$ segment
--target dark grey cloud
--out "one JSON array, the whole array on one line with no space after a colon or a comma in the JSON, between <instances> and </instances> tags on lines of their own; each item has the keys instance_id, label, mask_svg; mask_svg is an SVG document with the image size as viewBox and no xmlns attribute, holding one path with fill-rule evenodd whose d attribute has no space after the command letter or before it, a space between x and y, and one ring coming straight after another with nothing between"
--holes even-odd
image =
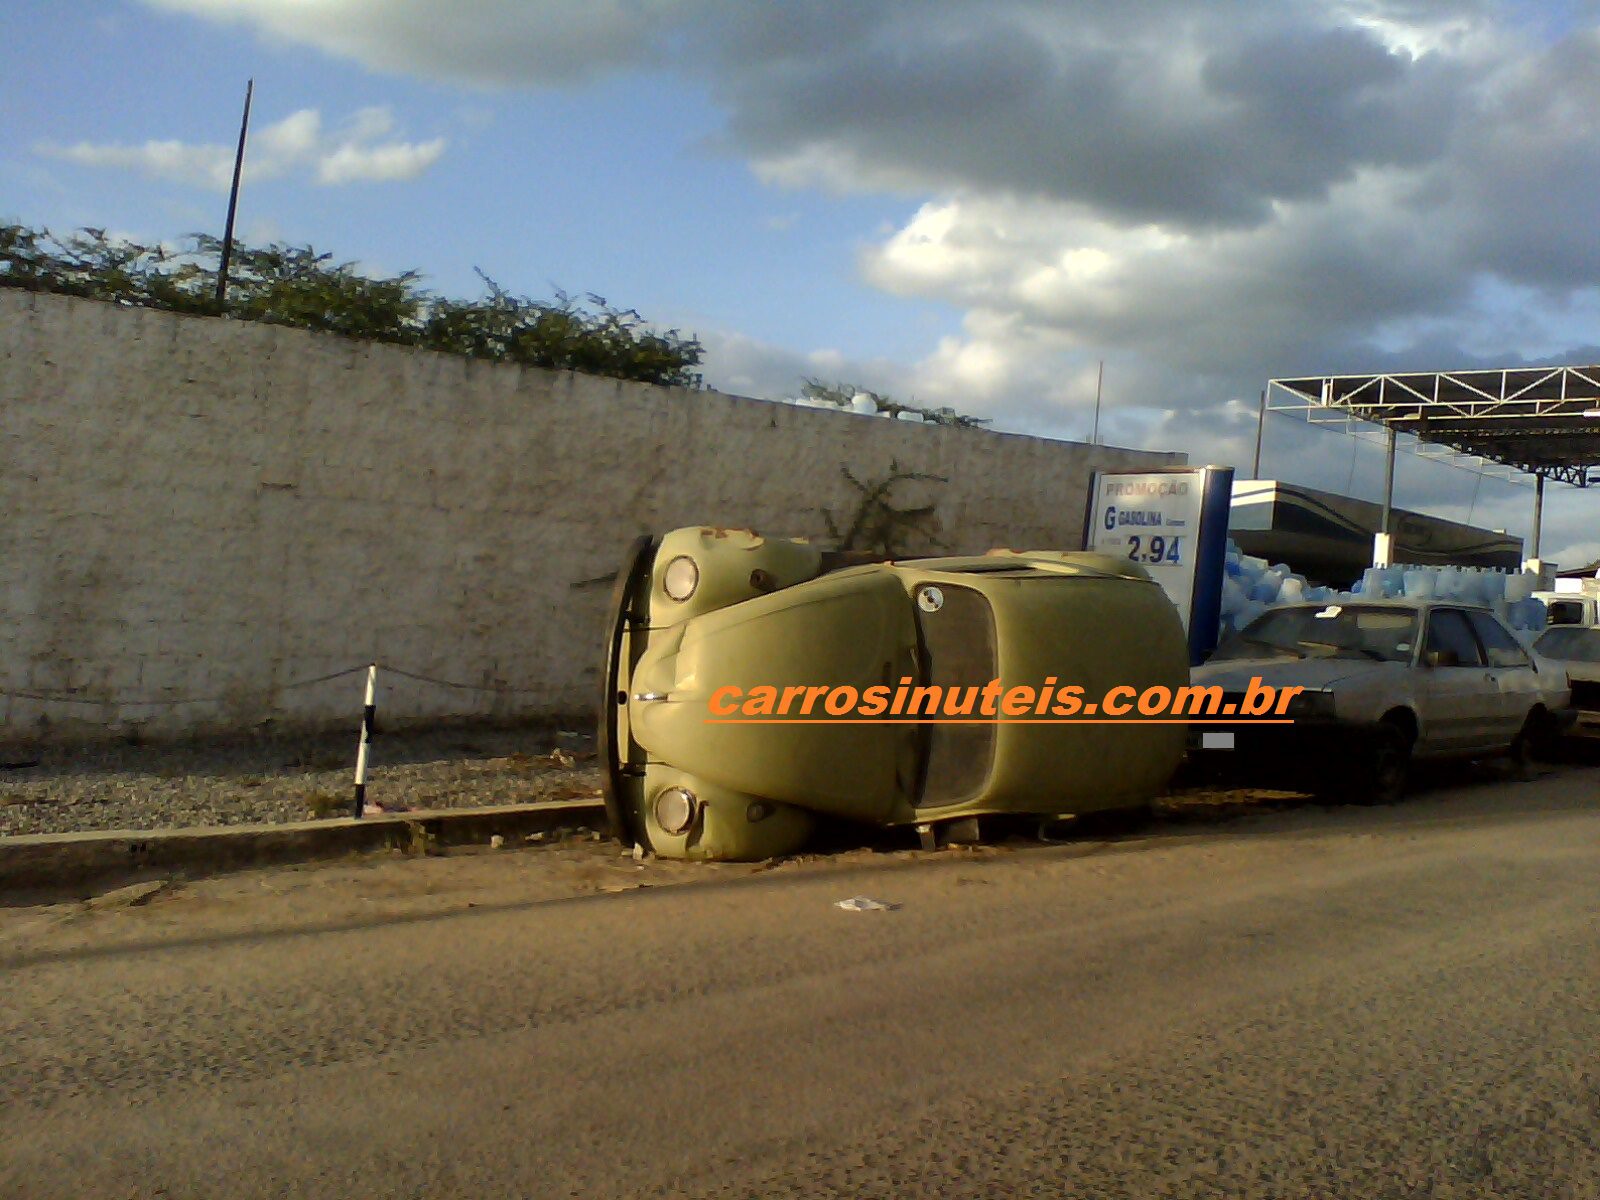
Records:
<instances>
[{"instance_id":1,"label":"dark grey cloud","mask_svg":"<svg viewBox=\"0 0 1600 1200\"><path fill-rule=\"evenodd\" d=\"M1275 201L1315 197L1361 168L1428 163L1442 151L1457 118L1462 68L1456 63L1388 48L1368 29L1285 23L1283 5L1194 7L1205 19L1157 13L1142 28L1129 28L1128 5L1109 19L1058 6L998 6L976 20L970 7L959 21L884 5L880 23L823 55L795 56L722 78L733 142L756 157L832 155L845 169L915 188L1018 192L1081 203L1122 219L1202 227L1259 223ZM1161 16L1172 20L1165 37L1159 34Z\"/></svg>"},{"instance_id":2,"label":"dark grey cloud","mask_svg":"<svg viewBox=\"0 0 1600 1200\"><path fill-rule=\"evenodd\" d=\"M1422 164L1441 152L1463 110L1456 102L1474 75L1459 59L1436 55L1414 58L1334 5L1258 0L1057 3L1052 0L812 0L808 3L751 4L744 0L546 0L476 0L470 8L417 0L331 0L313 7L294 0L148 0L162 7L254 26L273 37L302 41L381 69L494 86L563 84L633 67L673 69L702 83L727 106L727 144L757 159L828 156L842 170L914 191L1009 190L1086 204L1123 219L1202 227L1259 223L1275 200L1315 197L1364 167ZM1461 6L1441 2L1432 19Z\"/></svg>"}]
</instances>

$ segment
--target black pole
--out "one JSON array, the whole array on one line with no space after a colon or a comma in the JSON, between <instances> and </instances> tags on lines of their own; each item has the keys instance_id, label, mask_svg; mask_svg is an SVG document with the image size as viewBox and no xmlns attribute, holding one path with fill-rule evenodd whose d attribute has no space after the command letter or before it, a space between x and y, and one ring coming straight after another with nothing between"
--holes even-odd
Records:
<instances>
[{"instance_id":1,"label":"black pole","mask_svg":"<svg viewBox=\"0 0 1600 1200\"><path fill-rule=\"evenodd\" d=\"M238 197L239 194L253 88L253 78L248 80L225 225L221 249L216 292L216 301L219 308L224 306L233 241Z\"/></svg>"}]
</instances>

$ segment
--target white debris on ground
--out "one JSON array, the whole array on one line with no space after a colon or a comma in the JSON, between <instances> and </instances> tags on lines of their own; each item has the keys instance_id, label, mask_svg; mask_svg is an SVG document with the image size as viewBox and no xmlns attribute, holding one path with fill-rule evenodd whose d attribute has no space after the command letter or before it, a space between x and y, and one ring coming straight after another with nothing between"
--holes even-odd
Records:
<instances>
[{"instance_id":1,"label":"white debris on ground","mask_svg":"<svg viewBox=\"0 0 1600 1200\"><path fill-rule=\"evenodd\" d=\"M350 815L356 738L340 735L180 745L108 746L0 751L0 836L120 829L147 830L193 826L293 822L317 817ZM391 810L475 807L553 800L599 798L599 775L590 736L545 728L453 729L379 735L374 741L367 783L368 800Z\"/></svg>"},{"instance_id":2,"label":"white debris on ground","mask_svg":"<svg viewBox=\"0 0 1600 1200\"><path fill-rule=\"evenodd\" d=\"M898 905L883 902L864 896L857 896L837 901L834 906L850 912L880 912L893 911Z\"/></svg>"}]
</instances>

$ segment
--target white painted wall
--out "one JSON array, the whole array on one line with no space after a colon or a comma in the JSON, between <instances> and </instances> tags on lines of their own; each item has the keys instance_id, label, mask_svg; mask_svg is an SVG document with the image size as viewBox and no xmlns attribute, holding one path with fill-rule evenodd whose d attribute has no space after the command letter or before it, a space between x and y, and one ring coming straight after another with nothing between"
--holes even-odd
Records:
<instances>
[{"instance_id":1,"label":"white painted wall","mask_svg":"<svg viewBox=\"0 0 1600 1200\"><path fill-rule=\"evenodd\" d=\"M826 536L825 508L846 522L858 504L840 466L866 481L884 477L892 463L949 479L897 492L897 503L933 500L950 551L1079 546L1090 470L1180 464L1184 458L810 410L756 400L485 363L257 324L187 317L56 296L0 291L0 690L0 741L141 734L154 736L352 721L360 708L359 678L290 691L285 684L371 660L502 692L459 692L383 677L379 712L388 719L576 714L594 703L609 575L632 536L698 522L752 527L777 535ZM88 705L19 697L17 691L94 700Z\"/></svg>"}]
</instances>

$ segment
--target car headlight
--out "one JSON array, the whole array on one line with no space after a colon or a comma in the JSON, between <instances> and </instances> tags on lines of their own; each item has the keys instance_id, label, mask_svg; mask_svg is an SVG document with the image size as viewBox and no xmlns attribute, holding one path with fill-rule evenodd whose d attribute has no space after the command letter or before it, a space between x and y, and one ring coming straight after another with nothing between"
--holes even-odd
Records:
<instances>
[{"instance_id":1,"label":"car headlight","mask_svg":"<svg viewBox=\"0 0 1600 1200\"><path fill-rule=\"evenodd\" d=\"M661 829L670 835L680 835L688 831L694 821L697 808L697 801L693 793L682 787L669 787L658 794L654 802L654 814L656 822Z\"/></svg>"},{"instance_id":2,"label":"car headlight","mask_svg":"<svg viewBox=\"0 0 1600 1200\"><path fill-rule=\"evenodd\" d=\"M1284 715L1290 719L1331 718L1335 713L1334 694L1327 691L1303 691L1289 699Z\"/></svg>"},{"instance_id":3,"label":"car headlight","mask_svg":"<svg viewBox=\"0 0 1600 1200\"><path fill-rule=\"evenodd\" d=\"M699 576L697 564L691 557L679 555L668 563L663 574L663 590L671 599L681 602L690 599L698 586Z\"/></svg>"}]
</instances>

